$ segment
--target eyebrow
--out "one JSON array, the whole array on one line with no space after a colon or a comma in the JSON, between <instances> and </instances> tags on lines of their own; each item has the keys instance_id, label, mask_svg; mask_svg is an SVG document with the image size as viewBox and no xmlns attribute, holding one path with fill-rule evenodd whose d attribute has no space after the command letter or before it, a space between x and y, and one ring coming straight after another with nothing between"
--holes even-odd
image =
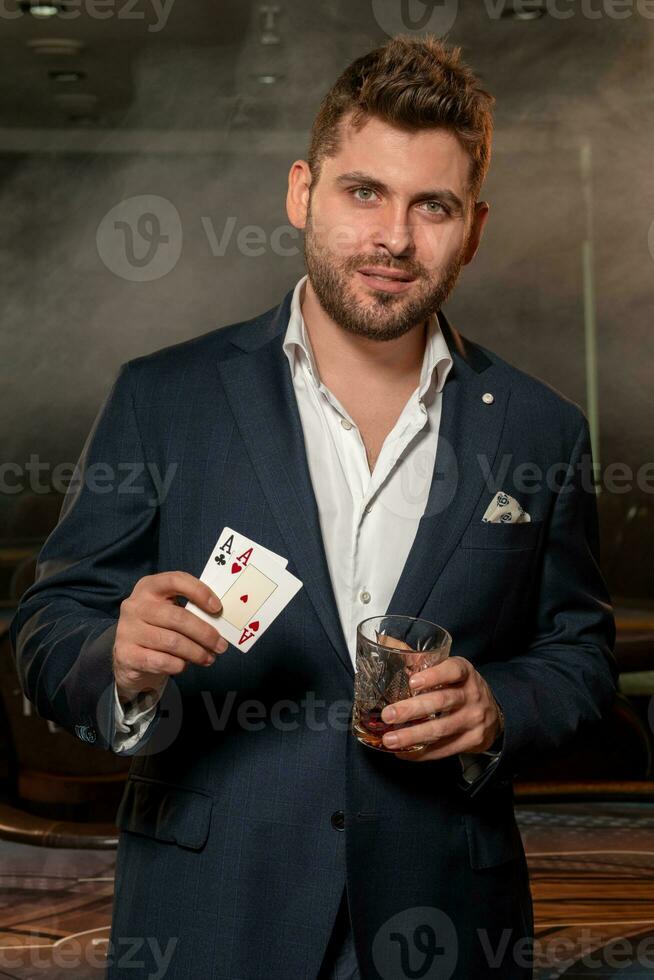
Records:
<instances>
[{"instance_id":1,"label":"eyebrow","mask_svg":"<svg viewBox=\"0 0 654 980\"><path fill-rule=\"evenodd\" d=\"M353 183L365 184L376 190L388 195L393 193L387 185L373 176L360 171L351 171L336 176L336 183L341 185ZM459 197L452 191L446 188L437 188L423 191L413 196L410 203L431 199L438 199L449 204L454 210L464 212L464 206Z\"/></svg>"}]
</instances>

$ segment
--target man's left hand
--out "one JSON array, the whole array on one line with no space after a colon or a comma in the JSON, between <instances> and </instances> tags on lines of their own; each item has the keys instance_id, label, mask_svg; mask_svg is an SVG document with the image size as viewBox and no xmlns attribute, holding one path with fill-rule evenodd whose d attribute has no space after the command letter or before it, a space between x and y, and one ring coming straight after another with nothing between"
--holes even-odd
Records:
<instances>
[{"instance_id":1,"label":"man's left hand","mask_svg":"<svg viewBox=\"0 0 654 980\"><path fill-rule=\"evenodd\" d=\"M410 682L412 690L420 692L414 696L385 707L382 713L382 720L400 726L417 719L445 710L447 714L440 718L427 720L419 724L397 729L383 736L384 745L401 758L417 761L441 759L459 753L476 753L486 751L502 733L501 712L487 683L470 662L461 657L450 657L434 667L427 668L413 675ZM403 750L417 743L428 743L423 750L408 753Z\"/></svg>"}]
</instances>

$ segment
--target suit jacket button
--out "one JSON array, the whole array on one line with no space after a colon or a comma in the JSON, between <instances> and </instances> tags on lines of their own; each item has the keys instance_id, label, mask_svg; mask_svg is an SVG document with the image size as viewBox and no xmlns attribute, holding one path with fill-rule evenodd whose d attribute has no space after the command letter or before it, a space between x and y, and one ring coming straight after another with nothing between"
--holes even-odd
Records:
<instances>
[{"instance_id":1,"label":"suit jacket button","mask_svg":"<svg viewBox=\"0 0 654 980\"><path fill-rule=\"evenodd\" d=\"M345 816L343 810L336 810L331 816L331 824L334 829L340 831L344 831L345 827Z\"/></svg>"}]
</instances>

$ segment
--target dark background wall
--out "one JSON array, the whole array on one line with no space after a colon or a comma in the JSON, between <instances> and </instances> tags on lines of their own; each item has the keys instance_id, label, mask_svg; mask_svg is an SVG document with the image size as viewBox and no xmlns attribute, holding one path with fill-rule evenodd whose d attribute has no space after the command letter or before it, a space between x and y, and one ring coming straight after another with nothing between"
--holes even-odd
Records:
<instances>
[{"instance_id":1,"label":"dark background wall","mask_svg":"<svg viewBox=\"0 0 654 980\"><path fill-rule=\"evenodd\" d=\"M45 493L57 465L76 461L93 419L121 364L133 357L262 312L277 303L303 272L301 238L277 235L288 225L284 204L288 167L305 154L310 124L324 92L347 62L400 29L396 2L285 4L272 21L280 43L262 44L267 19L257 6L195 5L195 21L186 19L179 0L165 28L150 34L144 23L73 21L64 26L0 20L0 273L3 284L3 313L0 331L0 425L3 461L23 469L32 456L45 466L39 478L6 470L0 500L0 536L7 542L40 536L57 517L59 496ZM604 564L614 592L634 604L654 601L654 574L648 565L654 539L653 494L636 486L636 472L653 457L654 417L650 409L654 356L651 325L653 256L654 22L635 0L621 20L609 0L560 3L539 20L524 22L493 15L505 5L488 2L441 4L440 22L497 98L494 155L484 194L492 213L477 258L465 271L445 311L459 329L560 390L592 413L601 470L617 460L633 471L632 490L600 493ZM87 71L80 90L98 100L68 104L47 72L62 59L35 55L25 44L50 33L83 39L84 52L70 61ZM588 403L587 317L594 315L598 409ZM121 219L137 230L144 213L154 215L134 237L135 263L126 256L127 233L112 226ZM170 239L145 260L156 222ZM251 225L262 244L238 237ZM583 275L584 241L593 278ZM258 81L267 72L279 76L275 85Z\"/></svg>"}]
</instances>

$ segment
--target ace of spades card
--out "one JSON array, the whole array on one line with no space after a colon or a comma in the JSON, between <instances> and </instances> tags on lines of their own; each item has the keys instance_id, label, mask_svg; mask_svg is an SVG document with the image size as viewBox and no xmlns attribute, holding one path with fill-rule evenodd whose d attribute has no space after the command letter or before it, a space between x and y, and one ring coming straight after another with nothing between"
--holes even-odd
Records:
<instances>
[{"instance_id":1,"label":"ace of spades card","mask_svg":"<svg viewBox=\"0 0 654 980\"><path fill-rule=\"evenodd\" d=\"M287 560L227 526L221 534L200 578L219 596L223 605L222 613L210 615L190 601L185 608L215 627L227 641L243 652L249 650L287 605L302 586L302 582L286 570Z\"/></svg>"}]
</instances>

